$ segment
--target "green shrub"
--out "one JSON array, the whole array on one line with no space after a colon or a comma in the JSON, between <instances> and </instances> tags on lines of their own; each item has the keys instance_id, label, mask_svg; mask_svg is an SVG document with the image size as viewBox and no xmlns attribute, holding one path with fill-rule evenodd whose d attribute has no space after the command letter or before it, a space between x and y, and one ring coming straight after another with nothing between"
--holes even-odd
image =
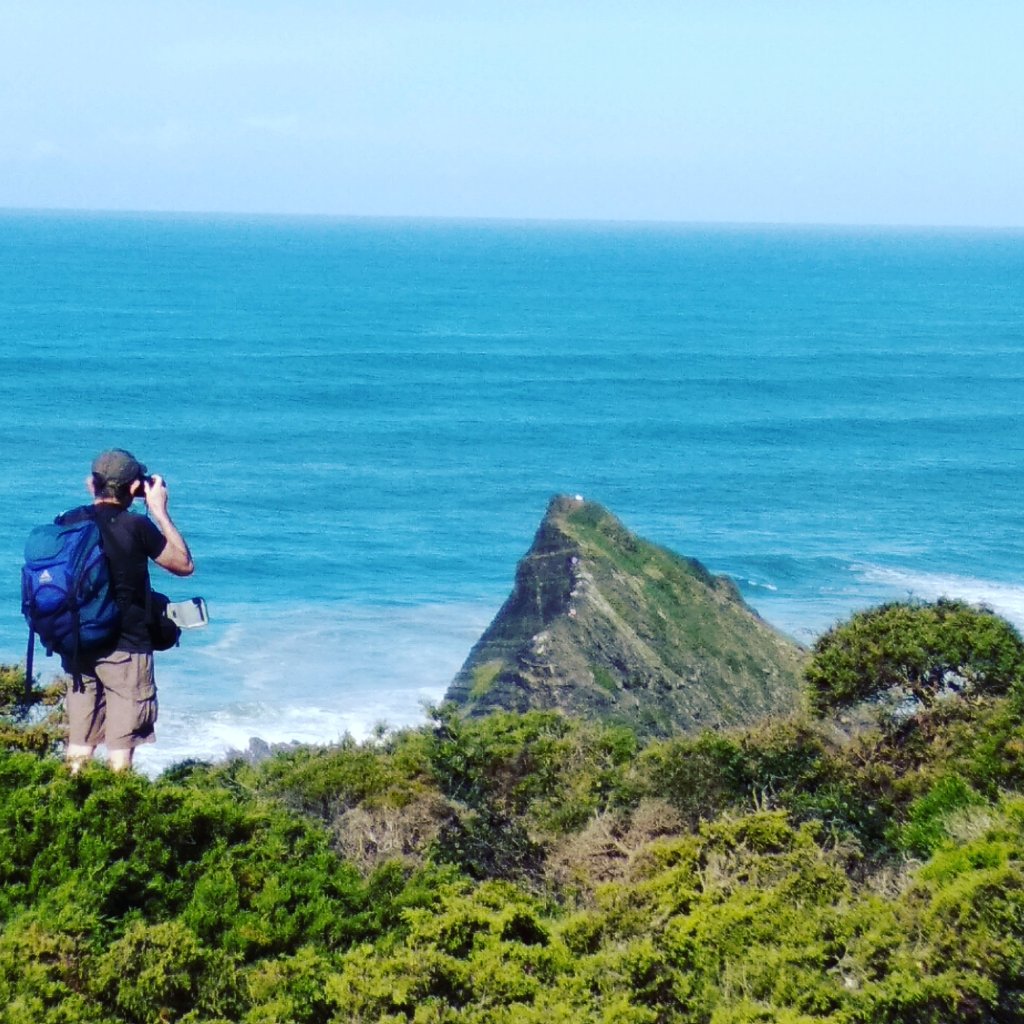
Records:
<instances>
[{"instance_id":1,"label":"green shrub","mask_svg":"<svg viewBox=\"0 0 1024 1024\"><path fill-rule=\"evenodd\" d=\"M279 1024L286 1021L290 1024L322 1024L332 1018L332 1003L326 991L328 981L336 971L335 960L313 944L299 948L294 954L257 961L242 973L249 1008L244 1016L245 1024Z\"/></svg>"},{"instance_id":2,"label":"green shrub","mask_svg":"<svg viewBox=\"0 0 1024 1024\"><path fill-rule=\"evenodd\" d=\"M1014 627L988 609L972 607L966 603L944 599L932 604L911 602L887 604L852 616L846 623L834 627L816 641L806 670L813 705L821 712L855 704L895 690L904 692L925 706L931 704L939 693L952 686L973 693L1004 693L1024 677L1024 643Z\"/></svg>"},{"instance_id":3,"label":"green shrub","mask_svg":"<svg viewBox=\"0 0 1024 1024\"><path fill-rule=\"evenodd\" d=\"M443 708L430 726L360 743L287 752L260 764L180 765L154 782L91 765L74 777L54 757L0 750L0 1020L14 1024L124 1024L165 1020L191 1024L428 1024L663 1024L1001 1022L1024 1018L1024 687L1003 664L1001 682L971 676L972 700L933 700L910 719L869 731L836 730L826 721L787 717L746 729L639 745L631 733L548 713L464 719ZM348 863L338 856L341 821L372 832L401 814L430 828L410 855Z\"/></svg>"},{"instance_id":4,"label":"green shrub","mask_svg":"<svg viewBox=\"0 0 1024 1024\"><path fill-rule=\"evenodd\" d=\"M52 753L60 749L64 741L64 724L63 701L67 680L62 678L42 689L34 684L26 691L25 668L20 666L0 665L0 748L30 751L37 754Z\"/></svg>"},{"instance_id":5,"label":"green shrub","mask_svg":"<svg viewBox=\"0 0 1024 1024\"><path fill-rule=\"evenodd\" d=\"M668 800L695 827L700 821L712 819L724 810L745 801L750 791L750 777L741 739L736 735L706 731L694 739L684 738L652 743L642 752L640 772L647 782L650 793Z\"/></svg>"},{"instance_id":6,"label":"green shrub","mask_svg":"<svg viewBox=\"0 0 1024 1024\"><path fill-rule=\"evenodd\" d=\"M972 806L984 805L985 801L972 787L959 776L946 775L939 778L927 793L912 802L907 813L906 820L898 829L897 845L910 854L920 857L928 857L949 837L947 823L952 815Z\"/></svg>"},{"instance_id":7,"label":"green shrub","mask_svg":"<svg viewBox=\"0 0 1024 1024\"><path fill-rule=\"evenodd\" d=\"M223 952L207 949L185 925L177 921L149 924L137 921L98 958L88 980L89 989L113 1012L130 1020L151 1021L177 1021L189 1015L194 1019L234 1015L238 1004L237 982L232 962Z\"/></svg>"},{"instance_id":8,"label":"green shrub","mask_svg":"<svg viewBox=\"0 0 1024 1024\"><path fill-rule=\"evenodd\" d=\"M543 847L530 836L522 821L505 814L486 809L482 811L469 811L455 816L443 825L432 847L433 856L439 863L455 865L471 877L480 880L493 879L538 878L543 864Z\"/></svg>"},{"instance_id":9,"label":"green shrub","mask_svg":"<svg viewBox=\"0 0 1024 1024\"><path fill-rule=\"evenodd\" d=\"M391 738L385 743L369 742L361 744L347 738L335 746L303 747L281 753L254 767L239 761L234 762L221 773L221 779L229 784L277 797L295 809L330 822L345 810L355 806L373 807L403 807L422 793L431 775L424 735L408 732Z\"/></svg>"},{"instance_id":10,"label":"green shrub","mask_svg":"<svg viewBox=\"0 0 1024 1024\"><path fill-rule=\"evenodd\" d=\"M514 814L522 814L533 798L549 790L560 770L561 741L570 731L570 724L564 716L553 712L535 712L519 715L499 712L480 719L462 718L457 709L449 706L438 709L430 758L435 778L445 796L478 810L485 805Z\"/></svg>"},{"instance_id":11,"label":"green shrub","mask_svg":"<svg viewBox=\"0 0 1024 1024\"><path fill-rule=\"evenodd\" d=\"M5 1007L0 1016L7 1024L42 1024L46 1022L100 1022L106 1016L85 989L91 968L92 945L88 939L95 922L81 922L85 927L75 927L69 922L56 922L48 914L31 911L6 924L0 936L0 1006Z\"/></svg>"}]
</instances>

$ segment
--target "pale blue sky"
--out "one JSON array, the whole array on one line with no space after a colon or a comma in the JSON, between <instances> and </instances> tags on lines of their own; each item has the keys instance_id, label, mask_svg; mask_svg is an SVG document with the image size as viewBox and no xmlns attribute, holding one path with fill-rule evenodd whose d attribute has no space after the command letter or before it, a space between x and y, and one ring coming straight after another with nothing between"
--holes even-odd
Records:
<instances>
[{"instance_id":1,"label":"pale blue sky","mask_svg":"<svg viewBox=\"0 0 1024 1024\"><path fill-rule=\"evenodd\" d=\"M730 0L659 2L366 2L158 0L0 0L0 207L754 222L1024 226L1024 4L1017 0L957 2Z\"/></svg>"}]
</instances>

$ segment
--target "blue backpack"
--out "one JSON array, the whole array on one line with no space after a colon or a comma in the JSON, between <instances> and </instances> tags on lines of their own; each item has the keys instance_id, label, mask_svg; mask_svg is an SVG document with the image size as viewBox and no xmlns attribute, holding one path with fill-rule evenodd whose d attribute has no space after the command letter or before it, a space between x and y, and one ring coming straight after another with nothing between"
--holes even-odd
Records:
<instances>
[{"instance_id":1,"label":"blue backpack","mask_svg":"<svg viewBox=\"0 0 1024 1024\"><path fill-rule=\"evenodd\" d=\"M55 522L34 528L26 541L22 580L22 611L29 625L28 651L26 661L26 698L31 690L35 636L39 637L49 655L58 652L72 669L76 689L82 686L78 663L80 657L111 643L120 631L120 617L103 548L103 535L90 507L86 507L58 517Z\"/></svg>"}]
</instances>

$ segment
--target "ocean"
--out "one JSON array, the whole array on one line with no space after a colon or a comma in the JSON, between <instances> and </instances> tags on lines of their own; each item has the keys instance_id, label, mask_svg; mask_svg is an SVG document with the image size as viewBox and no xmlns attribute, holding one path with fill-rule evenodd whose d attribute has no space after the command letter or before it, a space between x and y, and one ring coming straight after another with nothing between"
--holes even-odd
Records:
<instances>
[{"instance_id":1,"label":"ocean","mask_svg":"<svg viewBox=\"0 0 1024 1024\"><path fill-rule=\"evenodd\" d=\"M141 769L152 774L185 757L217 758L251 740L325 742L422 721L504 599L552 494L575 492L602 503L637 533L732 577L761 616L804 644L853 611L893 598L955 596L985 603L1024 628L1024 553L1018 509L1024 486L1024 238L1021 232L135 215L0 212L0 661L21 661L27 635L18 600L21 550L29 528L86 499L83 482L96 452L125 446L168 480L171 512L196 555L195 577L155 581L171 598L206 597L212 622L157 659L161 706L158 741L138 754ZM57 667L37 654L44 676Z\"/></svg>"}]
</instances>

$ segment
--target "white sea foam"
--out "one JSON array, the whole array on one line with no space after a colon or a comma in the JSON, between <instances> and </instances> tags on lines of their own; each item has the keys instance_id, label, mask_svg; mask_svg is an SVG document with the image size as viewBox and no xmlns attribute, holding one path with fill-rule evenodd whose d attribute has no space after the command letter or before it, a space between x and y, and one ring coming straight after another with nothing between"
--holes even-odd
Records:
<instances>
[{"instance_id":1,"label":"white sea foam","mask_svg":"<svg viewBox=\"0 0 1024 1024\"><path fill-rule=\"evenodd\" d=\"M754 590L763 590L772 593L778 592L778 586L770 582L750 578L746 578L741 581L743 585Z\"/></svg>"},{"instance_id":2,"label":"white sea foam","mask_svg":"<svg viewBox=\"0 0 1024 1024\"><path fill-rule=\"evenodd\" d=\"M219 759L232 750L245 750L253 737L272 743L331 743L348 734L362 740L381 722L394 729L424 721L424 704L438 702L495 609L472 604L360 607L341 605L277 608L254 606L210 609L215 618L207 630L186 634L179 649L157 657L161 707L157 743L138 751L139 769L152 775L185 758Z\"/></svg>"},{"instance_id":3,"label":"white sea foam","mask_svg":"<svg viewBox=\"0 0 1024 1024\"><path fill-rule=\"evenodd\" d=\"M912 597L930 601L945 597L963 600L973 604L986 605L1019 628L1024 629L1024 585L947 574L923 572L869 565L854 567L867 584L884 586L892 591L894 597Z\"/></svg>"},{"instance_id":4,"label":"white sea foam","mask_svg":"<svg viewBox=\"0 0 1024 1024\"><path fill-rule=\"evenodd\" d=\"M858 611L889 601L913 598L930 601L944 596L990 607L1020 629L1024 630L1024 585L945 573L929 573L924 571L852 561L844 574L819 578L815 588L803 579L796 588L781 584L775 588L743 579L746 600L768 621L800 642L809 645L824 631Z\"/></svg>"}]
</instances>

